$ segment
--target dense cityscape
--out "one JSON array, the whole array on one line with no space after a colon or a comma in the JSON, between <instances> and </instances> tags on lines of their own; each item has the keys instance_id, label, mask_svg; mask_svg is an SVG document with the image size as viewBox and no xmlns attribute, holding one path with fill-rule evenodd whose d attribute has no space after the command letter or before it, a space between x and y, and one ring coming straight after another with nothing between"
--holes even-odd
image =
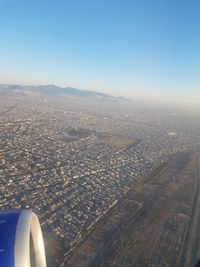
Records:
<instances>
[{"instance_id":1,"label":"dense cityscape","mask_svg":"<svg viewBox=\"0 0 200 267\"><path fill-rule=\"evenodd\" d=\"M200 267L200 85L200 1L118 0L56 0L0 0L0 205L0 267Z\"/></svg>"},{"instance_id":2,"label":"dense cityscape","mask_svg":"<svg viewBox=\"0 0 200 267\"><path fill-rule=\"evenodd\" d=\"M138 186L142 180L163 163L168 161L170 157L179 152L188 151L198 151L200 144L200 128L197 115L182 110L167 108L159 109L153 106L143 106L133 101L122 99L104 101L97 99L70 97L27 96L18 94L14 95L1 95L0 103L0 209L26 208L34 210L39 216L47 248L49 266L60 266L69 250L83 238L84 234L112 207L130 188Z\"/></svg>"}]
</instances>

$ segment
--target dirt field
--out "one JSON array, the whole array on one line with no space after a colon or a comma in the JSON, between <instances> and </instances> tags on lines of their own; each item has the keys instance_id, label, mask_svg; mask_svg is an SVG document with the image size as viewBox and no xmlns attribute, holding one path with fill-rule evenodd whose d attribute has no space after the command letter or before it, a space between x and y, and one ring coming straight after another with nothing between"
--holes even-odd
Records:
<instances>
[{"instance_id":1,"label":"dirt field","mask_svg":"<svg viewBox=\"0 0 200 267\"><path fill-rule=\"evenodd\" d=\"M105 138L100 142L114 147L115 147L119 149L125 148L135 143L133 139L120 137L113 137L109 138Z\"/></svg>"}]
</instances>

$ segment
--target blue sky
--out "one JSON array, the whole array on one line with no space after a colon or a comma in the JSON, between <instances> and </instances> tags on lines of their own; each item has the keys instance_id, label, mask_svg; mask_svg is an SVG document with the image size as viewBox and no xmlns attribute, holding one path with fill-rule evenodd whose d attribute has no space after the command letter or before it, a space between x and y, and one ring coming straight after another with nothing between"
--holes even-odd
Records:
<instances>
[{"instance_id":1,"label":"blue sky","mask_svg":"<svg viewBox=\"0 0 200 267\"><path fill-rule=\"evenodd\" d=\"M0 83L36 84L54 84L101 91L116 95L121 95L133 97L141 97L181 101L200 101L200 1L195 0L56 0L0 0Z\"/></svg>"}]
</instances>

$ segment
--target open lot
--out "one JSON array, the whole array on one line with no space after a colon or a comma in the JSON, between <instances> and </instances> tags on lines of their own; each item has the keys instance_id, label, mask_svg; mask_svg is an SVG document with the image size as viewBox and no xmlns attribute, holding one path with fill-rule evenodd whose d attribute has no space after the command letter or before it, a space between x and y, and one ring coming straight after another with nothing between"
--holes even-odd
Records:
<instances>
[{"instance_id":1,"label":"open lot","mask_svg":"<svg viewBox=\"0 0 200 267\"><path fill-rule=\"evenodd\" d=\"M104 145L105 144L115 147L119 149L128 147L129 145L133 145L135 143L133 139L129 138L117 137L113 137L109 138L105 138L101 141Z\"/></svg>"}]
</instances>

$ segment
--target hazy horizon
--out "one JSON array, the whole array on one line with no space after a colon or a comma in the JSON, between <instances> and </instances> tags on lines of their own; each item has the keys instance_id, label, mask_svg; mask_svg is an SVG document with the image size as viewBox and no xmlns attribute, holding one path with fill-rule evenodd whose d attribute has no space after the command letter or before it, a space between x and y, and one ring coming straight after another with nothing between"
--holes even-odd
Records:
<instances>
[{"instance_id":1,"label":"hazy horizon","mask_svg":"<svg viewBox=\"0 0 200 267\"><path fill-rule=\"evenodd\" d=\"M200 4L196 1L169 1L165 2L156 0L150 2L146 0L140 1L83 1L22 1L18 2L1 0L0 5L0 32L1 36L0 53L0 82L5 83L26 85L53 84L64 87L71 87L102 92L116 96L122 96L134 99L150 100L183 103L200 103L199 83L200 53L199 49L200 45L200 20L199 16Z\"/></svg>"}]
</instances>

